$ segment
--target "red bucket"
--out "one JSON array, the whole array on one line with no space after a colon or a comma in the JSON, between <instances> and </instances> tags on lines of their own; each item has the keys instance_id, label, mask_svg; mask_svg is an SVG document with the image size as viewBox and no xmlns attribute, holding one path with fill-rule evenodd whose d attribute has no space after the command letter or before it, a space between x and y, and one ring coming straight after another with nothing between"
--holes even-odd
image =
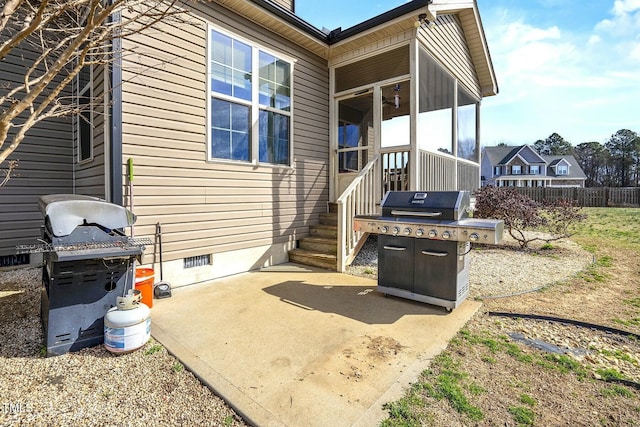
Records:
<instances>
[{"instance_id":1,"label":"red bucket","mask_svg":"<svg viewBox=\"0 0 640 427\"><path fill-rule=\"evenodd\" d=\"M151 268L145 268L139 267L136 268L135 283L135 289L139 289L142 295L141 302L148 306L150 308L152 308L153 302L153 294L154 274L154 270Z\"/></svg>"}]
</instances>

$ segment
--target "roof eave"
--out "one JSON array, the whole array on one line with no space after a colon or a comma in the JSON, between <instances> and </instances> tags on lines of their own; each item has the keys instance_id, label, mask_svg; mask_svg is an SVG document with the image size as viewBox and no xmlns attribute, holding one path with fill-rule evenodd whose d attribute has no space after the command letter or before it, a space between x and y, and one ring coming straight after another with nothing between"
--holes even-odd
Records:
<instances>
[{"instance_id":1,"label":"roof eave","mask_svg":"<svg viewBox=\"0 0 640 427\"><path fill-rule=\"evenodd\" d=\"M338 29L331 32L329 36L329 44L335 44L384 24L402 17L408 14L411 14L430 5L434 0L414 0L400 6L344 30Z\"/></svg>"}]
</instances>

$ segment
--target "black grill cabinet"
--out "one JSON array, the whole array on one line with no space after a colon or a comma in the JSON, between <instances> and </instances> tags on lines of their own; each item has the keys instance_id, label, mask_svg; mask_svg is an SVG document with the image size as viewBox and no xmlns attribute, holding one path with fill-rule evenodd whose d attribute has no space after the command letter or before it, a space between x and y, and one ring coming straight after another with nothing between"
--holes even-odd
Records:
<instances>
[{"instance_id":1,"label":"black grill cabinet","mask_svg":"<svg viewBox=\"0 0 640 427\"><path fill-rule=\"evenodd\" d=\"M382 202L382 216L356 216L354 220L354 230L378 234L378 291L384 293L444 307L450 310L462 303L469 293L469 256L470 242L497 244L502 240L503 222L498 220L468 218L470 199L467 191L435 191L431 192L388 192Z\"/></svg>"},{"instance_id":2,"label":"black grill cabinet","mask_svg":"<svg viewBox=\"0 0 640 427\"><path fill-rule=\"evenodd\" d=\"M125 208L93 197L65 194L40 197L39 207L44 216L42 244L20 249L43 253L41 304L41 313L48 356L58 355L103 343L104 336L104 317L107 311L116 305L116 296L122 296L133 287L135 259L143 253L144 245L127 237L122 230L135 222L135 216Z\"/></svg>"}]
</instances>

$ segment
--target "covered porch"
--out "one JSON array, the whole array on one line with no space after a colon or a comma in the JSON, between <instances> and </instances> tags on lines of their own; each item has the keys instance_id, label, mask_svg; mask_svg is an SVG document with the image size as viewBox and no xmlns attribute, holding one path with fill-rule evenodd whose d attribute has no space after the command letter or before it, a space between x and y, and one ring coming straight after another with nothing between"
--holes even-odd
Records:
<instances>
[{"instance_id":1,"label":"covered porch","mask_svg":"<svg viewBox=\"0 0 640 427\"><path fill-rule=\"evenodd\" d=\"M353 216L360 214L377 214L381 199L387 191L402 191L474 190L480 187L480 106L482 97L497 94L497 87L475 1L459 2L433 1L416 17L415 13L394 21L380 24L378 29L336 44L330 63L330 173L331 179L330 200L338 205L338 270L342 272L355 255L362 237L353 231Z\"/></svg>"}]
</instances>

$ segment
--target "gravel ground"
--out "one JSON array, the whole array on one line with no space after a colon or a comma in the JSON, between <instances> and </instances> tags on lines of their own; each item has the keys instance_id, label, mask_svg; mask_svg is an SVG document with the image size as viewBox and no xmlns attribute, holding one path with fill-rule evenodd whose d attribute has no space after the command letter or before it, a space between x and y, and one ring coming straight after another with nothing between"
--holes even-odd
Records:
<instances>
[{"instance_id":1,"label":"gravel ground","mask_svg":"<svg viewBox=\"0 0 640 427\"><path fill-rule=\"evenodd\" d=\"M93 425L110 426L178 426L187 425L210 426L242 426L246 424L220 398L216 396L159 344L152 339L142 348L129 354L112 355L102 345L59 356L47 358L41 356L44 342L39 311L41 274L39 269L0 271L0 405L0 425L51 426Z\"/></svg>"}]
</instances>

